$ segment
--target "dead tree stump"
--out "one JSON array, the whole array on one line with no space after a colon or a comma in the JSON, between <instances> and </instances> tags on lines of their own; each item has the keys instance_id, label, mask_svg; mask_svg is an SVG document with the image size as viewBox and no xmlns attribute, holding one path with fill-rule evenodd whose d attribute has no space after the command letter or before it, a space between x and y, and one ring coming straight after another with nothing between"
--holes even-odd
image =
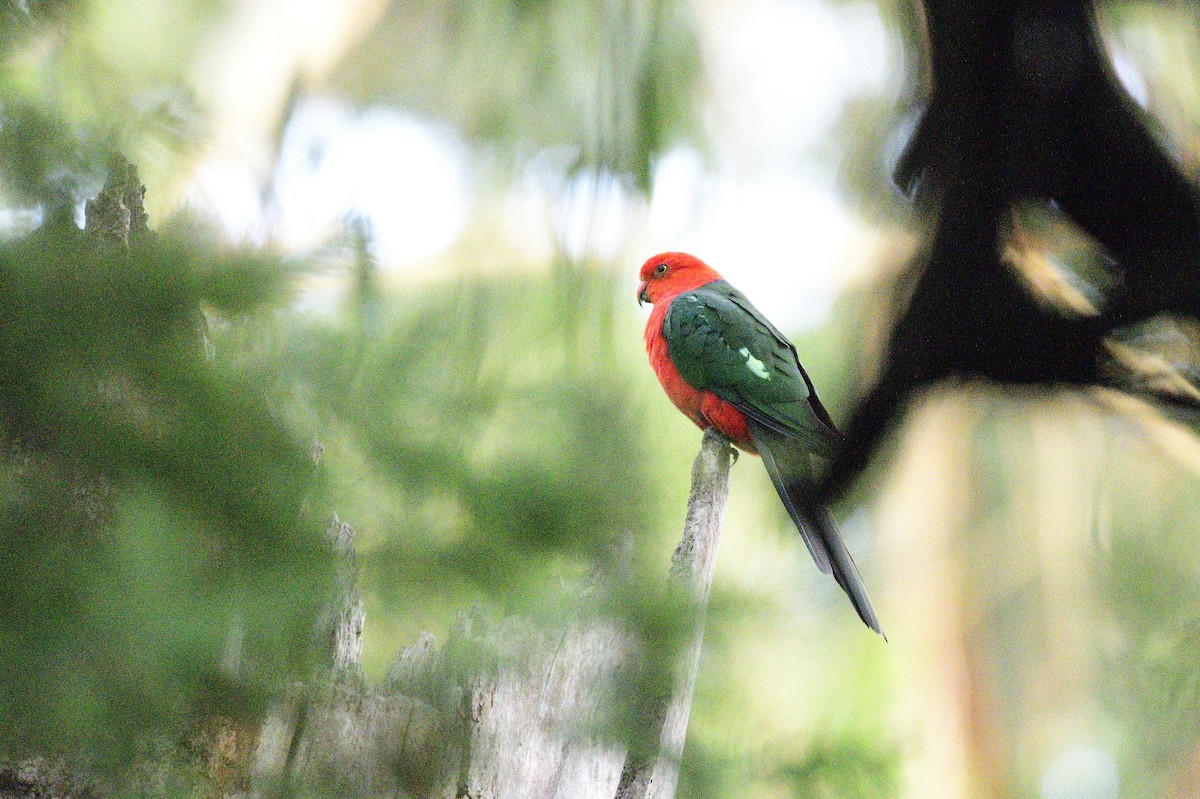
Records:
<instances>
[{"instance_id":1,"label":"dead tree stump","mask_svg":"<svg viewBox=\"0 0 1200 799\"><path fill-rule=\"evenodd\" d=\"M357 796L399 796L444 799L667 799L674 795L703 638L704 613L712 582L729 481L730 447L719 435L707 432L694 466L684 534L674 556L666 591L685 615L684 643L668 672L671 678L635 716L645 728L637 733L648 745L632 746L613 733L608 716L627 683L626 676L652 642L636 642L627 623L620 618L581 614L558 630L548 630L514 618L493 624L476 611L465 615L440 649L427 633L400 654L384 685L370 688L361 681L356 643L362 631L361 602L352 586L341 592L347 607L331 640L334 667L325 685L299 687L263 727L256 767L257 794L266 795L306 788L344 792ZM352 530L339 523L336 539L345 557L352 557ZM602 580L592 579L579 594L580 607L586 606Z\"/></svg>"}]
</instances>

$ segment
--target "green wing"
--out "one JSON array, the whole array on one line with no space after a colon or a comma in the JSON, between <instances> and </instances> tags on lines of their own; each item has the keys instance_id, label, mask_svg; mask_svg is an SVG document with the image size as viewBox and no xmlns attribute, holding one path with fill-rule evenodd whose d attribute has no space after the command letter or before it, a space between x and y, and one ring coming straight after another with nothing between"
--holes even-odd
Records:
<instances>
[{"instance_id":1,"label":"green wing","mask_svg":"<svg viewBox=\"0 0 1200 799\"><path fill-rule=\"evenodd\" d=\"M709 390L745 413L749 430L778 494L820 570L833 575L866 625L882 635L882 628L860 576L829 509L808 501L807 490L811 480L810 454L829 456L840 436L798 360L794 347L744 296L725 281L717 281L678 296L665 313L663 331L672 361L684 379L696 389Z\"/></svg>"},{"instance_id":2,"label":"green wing","mask_svg":"<svg viewBox=\"0 0 1200 799\"><path fill-rule=\"evenodd\" d=\"M790 342L736 289L722 279L678 296L670 305L664 319L663 331L671 358L683 378L696 389L709 390L730 403L763 426L801 444L806 451L827 457L841 437L818 397Z\"/></svg>"}]
</instances>

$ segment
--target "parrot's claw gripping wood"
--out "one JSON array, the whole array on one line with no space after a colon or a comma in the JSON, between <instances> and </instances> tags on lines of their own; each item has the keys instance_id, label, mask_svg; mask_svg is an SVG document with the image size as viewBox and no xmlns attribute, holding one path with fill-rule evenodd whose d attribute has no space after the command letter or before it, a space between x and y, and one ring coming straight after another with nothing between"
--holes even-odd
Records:
<instances>
[{"instance_id":1,"label":"parrot's claw gripping wood","mask_svg":"<svg viewBox=\"0 0 1200 799\"><path fill-rule=\"evenodd\" d=\"M713 427L709 426L704 429L704 437L715 439L726 446L730 451L731 461L731 465L737 464L740 452L733 444L729 438Z\"/></svg>"}]
</instances>

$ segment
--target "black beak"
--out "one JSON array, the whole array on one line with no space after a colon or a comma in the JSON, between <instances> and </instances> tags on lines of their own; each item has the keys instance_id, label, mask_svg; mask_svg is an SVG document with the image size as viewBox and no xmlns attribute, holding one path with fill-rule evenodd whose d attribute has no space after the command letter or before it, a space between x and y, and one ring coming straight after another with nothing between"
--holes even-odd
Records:
<instances>
[{"instance_id":1,"label":"black beak","mask_svg":"<svg viewBox=\"0 0 1200 799\"><path fill-rule=\"evenodd\" d=\"M637 296L639 307L644 303L651 303L651 300L648 294L648 287L646 283L641 283L638 288L638 292Z\"/></svg>"}]
</instances>

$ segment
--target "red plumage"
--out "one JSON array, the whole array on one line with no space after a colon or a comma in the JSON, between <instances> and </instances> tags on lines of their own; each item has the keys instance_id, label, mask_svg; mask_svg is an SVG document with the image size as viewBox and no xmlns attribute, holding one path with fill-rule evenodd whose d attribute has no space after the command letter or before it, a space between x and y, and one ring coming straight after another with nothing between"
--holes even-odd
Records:
<instances>
[{"instance_id":1,"label":"red plumage","mask_svg":"<svg viewBox=\"0 0 1200 799\"><path fill-rule=\"evenodd\" d=\"M839 534L836 522L826 506L814 503L808 489L812 476L812 456L829 457L842 439L820 401L791 344L750 303L746 297L723 281L721 275L693 256L675 251L654 256L641 267L638 301L654 303L643 336L653 370L672 403L701 428L713 427L744 451L762 455L762 461L779 496L820 570L832 575L850 599L861 620L882 635L882 627L851 556ZM699 385L710 386L737 401L736 405ZM672 341L678 350L673 356L670 350ZM695 385L683 379L686 372Z\"/></svg>"},{"instance_id":2,"label":"red plumage","mask_svg":"<svg viewBox=\"0 0 1200 799\"><path fill-rule=\"evenodd\" d=\"M640 272L639 300L653 302L653 309L646 323L644 339L652 368L665 392L676 407L702 429L712 426L740 448L757 455L743 412L711 391L695 389L683 379L671 359L667 342L663 334L664 317L671 303L678 295L723 278L719 273L697 258L686 253L670 252L654 256L643 265ZM670 268L666 274L656 274L656 268L665 262Z\"/></svg>"}]
</instances>

